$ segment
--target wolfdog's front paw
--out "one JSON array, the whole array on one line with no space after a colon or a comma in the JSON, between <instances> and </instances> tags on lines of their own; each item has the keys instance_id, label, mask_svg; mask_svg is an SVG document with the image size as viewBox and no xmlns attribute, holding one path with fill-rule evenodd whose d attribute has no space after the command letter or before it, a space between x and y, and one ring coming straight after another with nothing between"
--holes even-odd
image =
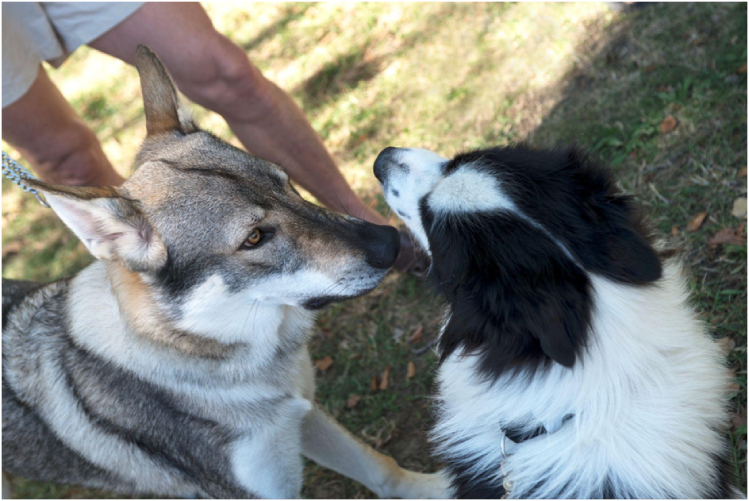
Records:
<instances>
[{"instance_id":1,"label":"wolfdog's front paw","mask_svg":"<svg viewBox=\"0 0 749 501\"><path fill-rule=\"evenodd\" d=\"M396 497L406 499L445 499L453 497L450 482L447 475L442 471L430 474L420 473L404 470L404 474L395 488L392 493Z\"/></svg>"}]
</instances>

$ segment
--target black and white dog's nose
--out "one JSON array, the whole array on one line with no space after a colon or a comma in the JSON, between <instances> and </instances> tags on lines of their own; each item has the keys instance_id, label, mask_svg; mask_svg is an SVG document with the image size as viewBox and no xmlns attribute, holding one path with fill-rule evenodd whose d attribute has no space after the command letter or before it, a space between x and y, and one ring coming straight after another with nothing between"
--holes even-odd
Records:
<instances>
[{"instance_id":1,"label":"black and white dog's nose","mask_svg":"<svg viewBox=\"0 0 749 501\"><path fill-rule=\"evenodd\" d=\"M399 148L389 146L382 150L374 162L374 174L380 183L384 183L385 179L387 178L389 167L393 161L393 156Z\"/></svg>"}]
</instances>

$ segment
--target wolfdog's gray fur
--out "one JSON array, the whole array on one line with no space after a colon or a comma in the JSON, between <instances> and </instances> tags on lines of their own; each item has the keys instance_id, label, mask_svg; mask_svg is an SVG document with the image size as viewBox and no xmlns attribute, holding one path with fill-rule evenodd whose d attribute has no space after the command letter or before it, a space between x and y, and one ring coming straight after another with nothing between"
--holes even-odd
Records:
<instances>
[{"instance_id":1,"label":"wolfdog's gray fur","mask_svg":"<svg viewBox=\"0 0 749 501\"><path fill-rule=\"evenodd\" d=\"M53 209L99 260L71 279L46 285L3 280L3 470L34 479L91 486L129 493L230 498L299 496L302 482L302 454L362 483L384 497L439 497L447 493L443 476L411 473L347 433L314 402L314 372L306 346L315 319L312 311L328 303L364 294L380 282L399 252L397 231L331 212L302 200L282 169L251 156L202 131L178 111L177 94L163 66L153 53L141 46L136 61L143 89L148 135L138 156L136 171L121 188L79 188L32 183L45 194Z\"/></svg>"}]
</instances>

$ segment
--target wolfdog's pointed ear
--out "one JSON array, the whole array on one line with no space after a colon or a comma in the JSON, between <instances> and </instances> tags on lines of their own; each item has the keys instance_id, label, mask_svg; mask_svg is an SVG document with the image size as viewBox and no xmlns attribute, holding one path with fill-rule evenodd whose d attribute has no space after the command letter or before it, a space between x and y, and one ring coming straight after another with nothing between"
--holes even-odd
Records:
<instances>
[{"instance_id":1,"label":"wolfdog's pointed ear","mask_svg":"<svg viewBox=\"0 0 749 501\"><path fill-rule=\"evenodd\" d=\"M143 45L139 45L136 52L135 65L139 73L146 117L147 136L152 136L177 131L182 131L179 115L179 98L173 83L165 68L157 56L147 47Z\"/></svg>"},{"instance_id":2,"label":"wolfdog's pointed ear","mask_svg":"<svg viewBox=\"0 0 749 501\"><path fill-rule=\"evenodd\" d=\"M26 183L44 193L49 204L66 225L78 236L94 257L98 259L122 261L131 271L155 271L165 264L167 255L166 246L147 219L137 207L137 202L124 196L116 187L74 187L48 184L37 180L25 180Z\"/></svg>"}]
</instances>

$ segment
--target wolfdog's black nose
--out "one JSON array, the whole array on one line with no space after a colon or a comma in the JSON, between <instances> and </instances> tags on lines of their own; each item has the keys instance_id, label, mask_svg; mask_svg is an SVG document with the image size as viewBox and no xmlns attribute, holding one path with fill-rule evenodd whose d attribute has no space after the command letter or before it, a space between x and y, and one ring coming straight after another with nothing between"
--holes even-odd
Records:
<instances>
[{"instance_id":1,"label":"wolfdog's black nose","mask_svg":"<svg viewBox=\"0 0 749 501\"><path fill-rule=\"evenodd\" d=\"M387 173L388 166L392 160L392 155L398 149L390 146L382 150L376 159L374 165L374 174L376 178L381 182L379 183L384 183L384 178L386 177Z\"/></svg>"},{"instance_id":2,"label":"wolfdog's black nose","mask_svg":"<svg viewBox=\"0 0 749 501\"><path fill-rule=\"evenodd\" d=\"M382 225L367 224L361 231L365 236L365 243L364 247L366 260L369 265L378 269L387 269L393 266L400 250L400 237L399 233L394 227Z\"/></svg>"}]
</instances>

